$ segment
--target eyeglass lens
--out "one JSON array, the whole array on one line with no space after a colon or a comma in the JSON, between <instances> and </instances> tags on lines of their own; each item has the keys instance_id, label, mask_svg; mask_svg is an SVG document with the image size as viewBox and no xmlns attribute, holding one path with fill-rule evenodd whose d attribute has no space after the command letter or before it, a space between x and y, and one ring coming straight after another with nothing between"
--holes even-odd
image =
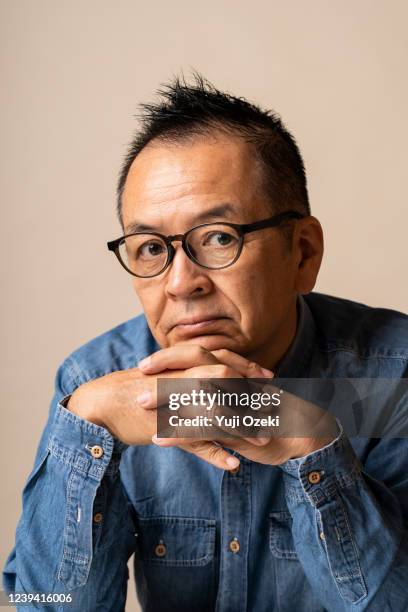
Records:
<instances>
[{"instance_id":1,"label":"eyeglass lens","mask_svg":"<svg viewBox=\"0 0 408 612\"><path fill-rule=\"evenodd\" d=\"M188 250L193 260L206 267L215 269L224 267L233 262L239 250L240 244L240 237L237 231L228 225L214 224L195 228L189 232L186 238ZM166 266L168 255L167 245L163 239L153 234L146 233L133 235L124 239L119 248L119 253L123 263L131 272L139 276L153 276L160 273Z\"/></svg>"}]
</instances>

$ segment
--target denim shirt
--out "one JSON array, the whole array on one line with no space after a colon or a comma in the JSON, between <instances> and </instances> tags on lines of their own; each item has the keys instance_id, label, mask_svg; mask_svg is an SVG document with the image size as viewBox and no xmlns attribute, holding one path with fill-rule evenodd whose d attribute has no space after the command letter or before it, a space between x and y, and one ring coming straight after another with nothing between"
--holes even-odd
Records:
<instances>
[{"instance_id":1,"label":"denim shirt","mask_svg":"<svg viewBox=\"0 0 408 612\"><path fill-rule=\"evenodd\" d=\"M408 610L408 440L404 438L348 438L344 431L329 446L278 466L263 465L243 458L237 473L223 471L176 447L126 446L106 430L71 413L64 406L77 386L113 371L135 367L140 359L159 349L143 315L139 315L96 338L71 353L58 369L48 420L41 438L33 467L23 491L23 508L16 532L16 543L6 562L2 580L6 591L74 593L73 605L49 605L46 610L124 611L128 578L127 560L133 553L136 585L142 609L147 612L254 612L375 610L401 612ZM277 369L279 376L307 378L366 377L401 378L407 375L408 343L408 317L392 310L378 309L313 292L299 298L299 315L296 337ZM319 482L308 481L312 471L323 475Z\"/></svg>"}]
</instances>

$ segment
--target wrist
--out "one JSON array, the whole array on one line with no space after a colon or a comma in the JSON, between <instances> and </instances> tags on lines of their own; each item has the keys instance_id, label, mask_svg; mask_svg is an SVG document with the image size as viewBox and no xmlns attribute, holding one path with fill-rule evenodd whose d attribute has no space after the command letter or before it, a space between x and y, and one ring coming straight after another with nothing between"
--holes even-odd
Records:
<instances>
[{"instance_id":1,"label":"wrist","mask_svg":"<svg viewBox=\"0 0 408 612\"><path fill-rule=\"evenodd\" d=\"M79 387L71 396L66 406L67 409L76 415L85 420L99 426L106 427L104 420L99 410L95 407L93 402L88 398L86 398Z\"/></svg>"},{"instance_id":2,"label":"wrist","mask_svg":"<svg viewBox=\"0 0 408 612\"><path fill-rule=\"evenodd\" d=\"M300 439L299 440L299 445L294 451L290 459L297 459L302 458L325 447L335 440L337 436L329 436L325 437Z\"/></svg>"}]
</instances>

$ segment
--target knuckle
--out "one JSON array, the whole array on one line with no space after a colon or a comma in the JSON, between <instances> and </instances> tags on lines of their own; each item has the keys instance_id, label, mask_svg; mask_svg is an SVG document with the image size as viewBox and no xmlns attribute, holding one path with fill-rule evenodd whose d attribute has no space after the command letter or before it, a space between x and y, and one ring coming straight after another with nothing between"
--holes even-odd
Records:
<instances>
[{"instance_id":1,"label":"knuckle","mask_svg":"<svg viewBox=\"0 0 408 612\"><path fill-rule=\"evenodd\" d=\"M212 461L216 461L221 458L224 452L221 448L214 445L210 445L212 446L208 449L208 458Z\"/></svg>"},{"instance_id":2,"label":"knuckle","mask_svg":"<svg viewBox=\"0 0 408 612\"><path fill-rule=\"evenodd\" d=\"M258 366L256 362L252 361L250 363L249 361L247 368L249 369L247 370L253 371L258 369Z\"/></svg>"},{"instance_id":3,"label":"knuckle","mask_svg":"<svg viewBox=\"0 0 408 612\"><path fill-rule=\"evenodd\" d=\"M213 355L217 358L222 359L227 357L229 353L230 352L226 349L219 349L215 351L213 351Z\"/></svg>"},{"instance_id":4,"label":"knuckle","mask_svg":"<svg viewBox=\"0 0 408 612\"><path fill-rule=\"evenodd\" d=\"M205 450L206 446L205 442L204 442L200 440L190 441L189 443L192 450L197 453L203 452Z\"/></svg>"},{"instance_id":5,"label":"knuckle","mask_svg":"<svg viewBox=\"0 0 408 612\"><path fill-rule=\"evenodd\" d=\"M197 345L196 347L195 345L195 355L198 360L201 360L208 355L208 351L204 348L201 346Z\"/></svg>"}]
</instances>

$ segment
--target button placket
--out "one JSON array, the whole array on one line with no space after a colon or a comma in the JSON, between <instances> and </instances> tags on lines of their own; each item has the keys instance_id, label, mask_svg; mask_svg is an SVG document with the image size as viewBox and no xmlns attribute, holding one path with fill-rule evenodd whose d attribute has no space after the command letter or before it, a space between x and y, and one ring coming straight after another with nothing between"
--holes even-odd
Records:
<instances>
[{"instance_id":1,"label":"button placket","mask_svg":"<svg viewBox=\"0 0 408 612\"><path fill-rule=\"evenodd\" d=\"M221 543L220 566L220 581L216 609L225 612L234 612L246 609L248 596L247 589L247 575L250 527L251 523L251 462L240 456L240 469L235 475L229 471L224 471L221 489Z\"/></svg>"},{"instance_id":2,"label":"button placket","mask_svg":"<svg viewBox=\"0 0 408 612\"><path fill-rule=\"evenodd\" d=\"M235 554L239 552L240 548L240 545L238 540L236 537L232 539L229 544L229 549L230 547L231 552Z\"/></svg>"}]
</instances>

